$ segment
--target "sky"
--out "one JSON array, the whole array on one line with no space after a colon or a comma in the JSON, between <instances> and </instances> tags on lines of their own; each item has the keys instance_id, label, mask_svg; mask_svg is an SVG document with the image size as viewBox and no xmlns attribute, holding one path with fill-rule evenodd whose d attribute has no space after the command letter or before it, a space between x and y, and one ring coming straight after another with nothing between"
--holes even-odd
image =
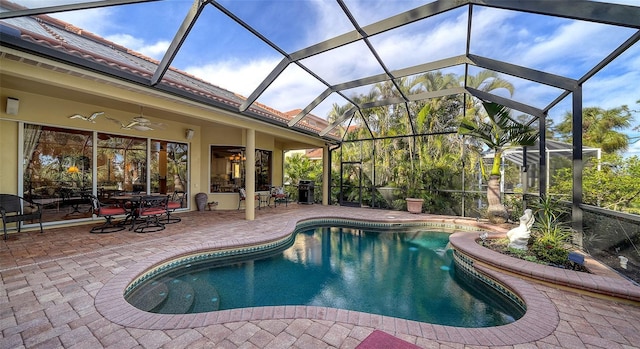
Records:
<instances>
[{"instance_id":1,"label":"sky","mask_svg":"<svg viewBox=\"0 0 640 349\"><path fill-rule=\"evenodd\" d=\"M576 79L582 76L636 31L632 29L475 6L473 14L470 52L474 54ZM202 13L171 65L216 85L248 97L282 58L282 54L243 28L209 4ZM323 0L221 0L219 2L285 52L291 53L321 41L353 30L353 26L335 1ZM190 0L168 0L156 2L61 13L54 16L105 38L160 61L193 2ZM371 42L388 69L394 70L426 62L464 54L466 46L467 6L372 37ZM583 85L583 107L597 106L607 109L626 105L635 111L640 108L640 46L639 42ZM383 69L363 43L357 43L305 59L302 63L331 85L382 73ZM304 108L328 87L295 65L290 65L278 79L259 97L258 101L283 112ZM344 0L354 19L362 27L387 17L421 5L431 0ZM562 92L558 89L516 78L502 76L516 86L512 99L543 109ZM324 118L333 103L346 104L344 99L333 94L311 112ZM550 111L549 115L557 124L572 107L569 96ZM72 2L68 0L13 0L28 7L45 3L53 5ZM640 140L629 148L629 155L640 155ZM616 0L611 2L640 6L638 0ZM640 126L640 112L635 112L633 126ZM629 132L631 137L640 137L640 132ZM450 69L462 75L462 67ZM495 93L505 95L505 91Z\"/></svg>"}]
</instances>

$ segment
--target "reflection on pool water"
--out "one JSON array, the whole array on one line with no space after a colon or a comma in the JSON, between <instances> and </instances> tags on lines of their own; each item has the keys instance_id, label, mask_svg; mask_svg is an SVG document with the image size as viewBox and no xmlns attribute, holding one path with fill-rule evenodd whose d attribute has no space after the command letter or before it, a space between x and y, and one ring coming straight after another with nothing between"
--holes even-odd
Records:
<instances>
[{"instance_id":1,"label":"reflection on pool water","mask_svg":"<svg viewBox=\"0 0 640 349\"><path fill-rule=\"evenodd\" d=\"M449 233L412 230L382 232L365 229L318 227L299 231L289 246L258 256L248 256L183 265L155 276L137 286L126 295L128 301L140 309L156 313L177 314L205 312L218 310L260 306L289 305L309 305L358 311L431 323L461 327L481 327L496 326L514 322L524 314L522 307L476 278L455 267L451 250L447 248Z\"/></svg>"}]
</instances>

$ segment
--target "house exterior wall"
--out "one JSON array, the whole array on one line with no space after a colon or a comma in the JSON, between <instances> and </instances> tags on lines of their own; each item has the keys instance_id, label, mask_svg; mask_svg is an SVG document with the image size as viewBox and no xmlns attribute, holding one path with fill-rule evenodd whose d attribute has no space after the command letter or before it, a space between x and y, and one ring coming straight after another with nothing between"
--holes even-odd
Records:
<instances>
[{"instance_id":1,"label":"house exterior wall","mask_svg":"<svg viewBox=\"0 0 640 349\"><path fill-rule=\"evenodd\" d=\"M44 58L17 52L42 64L24 63L11 59L0 58L0 97L2 107L0 111L0 193L18 193L18 175L21 162L18 156L19 122L101 132L179 142L189 143L189 191L191 199L191 209L197 209L193 197L200 192L208 193L209 201L219 201L218 209L237 209L238 200L237 194L209 194L209 150L211 145L229 145L246 146L246 129L256 129L256 148L271 151L273 155L272 172L272 184L277 185L282 184L282 150L293 144L306 144L317 147L323 145L319 139L237 115L231 112L217 109L139 86ZM166 128L149 131L123 130L119 125L106 119L105 115L125 122L141 114L137 106L149 106L162 114L162 118L142 108L144 116L166 125ZM6 97L19 98L19 111L17 115L6 115ZM104 115L97 118L95 123L69 118L73 114L89 115L98 111L105 111ZM185 133L188 128L196 132L191 140L186 140ZM51 66L61 67L60 72Z\"/></svg>"}]
</instances>

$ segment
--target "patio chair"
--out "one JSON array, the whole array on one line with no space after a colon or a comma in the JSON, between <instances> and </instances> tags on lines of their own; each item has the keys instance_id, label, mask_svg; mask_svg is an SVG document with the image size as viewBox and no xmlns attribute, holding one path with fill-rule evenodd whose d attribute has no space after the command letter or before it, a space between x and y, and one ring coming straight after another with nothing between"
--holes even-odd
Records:
<instances>
[{"instance_id":1,"label":"patio chair","mask_svg":"<svg viewBox=\"0 0 640 349\"><path fill-rule=\"evenodd\" d=\"M288 206L289 196L288 198L288 193L285 192L284 187L272 187L271 194L271 195L274 200L274 207L278 207L277 206L279 202L280 204L284 202L286 207Z\"/></svg>"},{"instance_id":2,"label":"patio chair","mask_svg":"<svg viewBox=\"0 0 640 349\"><path fill-rule=\"evenodd\" d=\"M113 217L117 215L122 215L127 214L127 210L124 207L116 205L112 205L104 206L95 195L89 194L87 196L90 200L93 213L97 216L105 218L105 223L99 226L94 227L89 231L92 233L108 233L120 231L125 229L125 224L117 224L113 223Z\"/></svg>"},{"instance_id":3,"label":"patio chair","mask_svg":"<svg viewBox=\"0 0 640 349\"><path fill-rule=\"evenodd\" d=\"M144 196L140 198L138 207L135 210L135 217L143 222L133 227L133 231L140 233L155 232L165 229L165 225L161 221L161 217L167 215L167 208L168 196Z\"/></svg>"},{"instance_id":4,"label":"patio chair","mask_svg":"<svg viewBox=\"0 0 640 349\"><path fill-rule=\"evenodd\" d=\"M246 201L246 193L245 188L240 188L238 192L239 194L239 199L238 210L240 209L242 201ZM256 194L254 198L254 200L259 202L260 200L260 198L258 194ZM258 206L259 208L259 205Z\"/></svg>"},{"instance_id":5,"label":"patio chair","mask_svg":"<svg viewBox=\"0 0 640 349\"><path fill-rule=\"evenodd\" d=\"M176 217L172 218L171 213L178 209L186 207L186 192L182 191L176 190L173 194L169 196L167 204L167 214L166 218L162 219L160 223L166 224L170 224L180 222L182 218Z\"/></svg>"},{"instance_id":6,"label":"patio chair","mask_svg":"<svg viewBox=\"0 0 640 349\"><path fill-rule=\"evenodd\" d=\"M7 240L8 235L7 230L7 223L16 223L17 232L21 231L22 222L29 220L37 220L40 225L40 232L43 233L42 220L41 221L42 213L42 205L31 201L19 196L11 194L0 194L0 211L2 218L4 233L4 240Z\"/></svg>"}]
</instances>

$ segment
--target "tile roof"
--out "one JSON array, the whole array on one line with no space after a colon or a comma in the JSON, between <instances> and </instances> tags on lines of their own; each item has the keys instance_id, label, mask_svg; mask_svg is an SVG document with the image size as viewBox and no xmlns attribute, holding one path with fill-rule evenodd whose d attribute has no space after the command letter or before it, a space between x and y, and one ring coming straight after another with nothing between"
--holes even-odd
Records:
<instances>
[{"instance_id":1,"label":"tile roof","mask_svg":"<svg viewBox=\"0 0 640 349\"><path fill-rule=\"evenodd\" d=\"M122 46L116 44L99 36L65 22L46 15L39 15L32 17L23 17L11 18L0 21L0 25L17 30L20 39L69 55L79 58L87 63L97 64L117 75L123 73L134 75L146 81L150 80L158 66L158 61ZM164 86L183 93L185 97L195 97L202 102L214 101L218 107L228 106L229 110L239 113L238 109L247 98L212 84L171 66L158 86ZM284 113L261 103L253 103L248 112L286 127L288 122L294 117L289 113ZM298 130L305 130L312 134L316 134L322 129L307 122L297 124L294 128ZM3 2L3 6L10 7L20 7L9 2ZM3 28L3 33L8 31Z\"/></svg>"}]
</instances>

